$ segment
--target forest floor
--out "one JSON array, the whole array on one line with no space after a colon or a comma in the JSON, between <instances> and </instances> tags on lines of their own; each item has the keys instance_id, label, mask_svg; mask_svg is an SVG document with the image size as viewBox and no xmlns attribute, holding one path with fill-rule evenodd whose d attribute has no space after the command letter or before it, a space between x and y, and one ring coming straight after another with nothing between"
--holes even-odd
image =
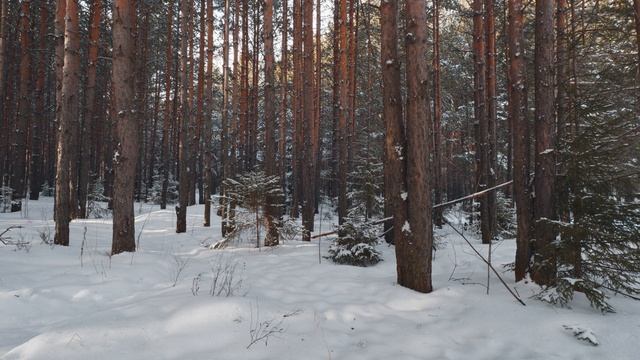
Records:
<instances>
[{"instance_id":1,"label":"forest floor","mask_svg":"<svg viewBox=\"0 0 640 360\"><path fill-rule=\"evenodd\" d=\"M307 243L292 241L272 249L234 248L212 251L206 246L220 239L220 221L216 215L210 228L202 227L203 206L193 206L188 209L188 233L175 234L175 211L136 203L136 230L139 234L138 252L109 257L112 222L108 219L77 220L72 223L70 247L53 247L41 242L40 233L53 235L52 198L28 202L29 214L0 214L0 231L13 224L24 227L10 231L13 241L31 242L25 249L0 245L0 359L409 359L637 359L640 352L640 303L616 295L610 300L617 313L603 315L592 308L579 293L569 309L550 306L530 297L538 290L531 284L513 283L513 273L501 266L513 261L515 242L507 239L494 244L493 261L509 285L526 301L526 307L516 302L492 273L490 291L487 296L487 268L452 229L437 230L438 244L433 270L434 293L421 294L396 285L394 247L378 245L385 261L368 269L334 264L327 260L318 261L318 242ZM592 330L599 341L598 347L575 338L565 325ZM469 232L473 244L485 255L488 248ZM320 245L321 255L326 255L330 239L324 238ZM216 277L215 287L220 296L209 295ZM233 294L225 297L229 283ZM324 232L330 227L325 219Z\"/></svg>"}]
</instances>

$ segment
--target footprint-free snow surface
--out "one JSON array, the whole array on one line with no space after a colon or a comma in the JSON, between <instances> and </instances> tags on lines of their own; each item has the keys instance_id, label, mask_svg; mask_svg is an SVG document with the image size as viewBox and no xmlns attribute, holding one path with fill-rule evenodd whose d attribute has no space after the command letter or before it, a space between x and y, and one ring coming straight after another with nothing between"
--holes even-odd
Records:
<instances>
[{"instance_id":1,"label":"footprint-free snow surface","mask_svg":"<svg viewBox=\"0 0 640 360\"><path fill-rule=\"evenodd\" d=\"M449 229L437 230L438 242L433 271L434 293L420 294L396 285L394 249L384 244L378 245L385 261L369 269L337 265L318 257L318 243L289 242L272 249L232 248L211 251L206 245L220 240L220 220L214 216L212 228L202 227L202 206L193 206L188 209L188 233L175 234L175 212L136 203L138 251L110 257L111 219L73 220L69 247L50 246L41 242L39 233L53 233L52 198L28 202L28 214L0 214L0 232L12 224L24 227L10 231L11 239L32 243L27 249L0 245L0 359L435 359L640 359L640 303L616 295L610 300L618 313L603 315L589 307L588 303L579 293L569 309L553 307L530 298L537 290L532 284L514 283L513 274L502 266L513 261L515 245L512 239L494 244L493 261L507 282L528 303L526 307L516 302L492 274L490 292L486 293L487 269L457 234ZM577 339L564 326L587 328L598 338L598 347ZM484 255L489 250L471 234L467 234ZM325 256L330 239L325 237L319 249ZM326 219L323 228L324 232L331 226Z\"/></svg>"}]
</instances>

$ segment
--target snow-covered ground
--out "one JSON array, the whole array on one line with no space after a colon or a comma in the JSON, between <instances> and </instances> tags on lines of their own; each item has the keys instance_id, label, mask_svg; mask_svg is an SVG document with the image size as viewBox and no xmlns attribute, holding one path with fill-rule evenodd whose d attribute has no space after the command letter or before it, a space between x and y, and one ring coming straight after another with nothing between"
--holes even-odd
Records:
<instances>
[{"instance_id":1,"label":"snow-covered ground","mask_svg":"<svg viewBox=\"0 0 640 360\"><path fill-rule=\"evenodd\" d=\"M24 226L9 233L14 239L32 242L28 251L0 245L0 359L474 359L640 359L640 304L618 296L611 300L618 313L603 315L590 308L587 301L579 295L570 309L556 308L529 298L536 289L530 284L514 284L512 272L504 272L505 279L527 302L526 308L515 301L492 275L489 296L486 292L486 267L451 229L439 230L440 248L436 253L433 276L435 292L423 295L396 285L393 247L379 245L385 261L369 269L335 265L324 259L318 264L318 243L289 242L274 249L242 249L210 250L204 246L220 239L219 219L215 215L211 229L202 227L202 206L189 207L188 233L174 234L175 213L137 204L136 230L140 232L138 252L110 257L111 220L75 220L71 226L71 245L67 248L41 244L39 232L53 231L51 198L29 203L29 215L0 214L0 231L11 225ZM209 295L215 273L221 274L215 288L219 289L226 268L233 267L233 297ZM514 241L508 240L494 245L493 262L497 265L513 262ZM600 346L593 346L572 336L575 329L591 329ZM270 332L265 341L250 342ZM484 254L488 249L472 238ZM324 256L329 241L320 244Z\"/></svg>"}]
</instances>

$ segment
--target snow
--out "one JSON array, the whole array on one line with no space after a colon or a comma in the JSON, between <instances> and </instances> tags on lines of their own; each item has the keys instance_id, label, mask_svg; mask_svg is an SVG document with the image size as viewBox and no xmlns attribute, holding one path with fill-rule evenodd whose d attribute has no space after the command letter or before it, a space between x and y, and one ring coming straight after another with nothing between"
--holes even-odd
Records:
<instances>
[{"instance_id":1,"label":"snow","mask_svg":"<svg viewBox=\"0 0 640 360\"><path fill-rule=\"evenodd\" d=\"M409 222L405 220L405 221L402 227L402 232L406 234L410 234L411 232L411 228Z\"/></svg>"},{"instance_id":2,"label":"snow","mask_svg":"<svg viewBox=\"0 0 640 360\"><path fill-rule=\"evenodd\" d=\"M593 331L589 328L583 328L579 326L575 325L564 325L563 328L567 330L572 332L577 339L585 341L597 347L599 344L598 340Z\"/></svg>"},{"instance_id":3,"label":"snow","mask_svg":"<svg viewBox=\"0 0 640 360\"><path fill-rule=\"evenodd\" d=\"M408 193L405 191L400 194L400 195L403 201L406 201L408 196Z\"/></svg>"},{"instance_id":4,"label":"snow","mask_svg":"<svg viewBox=\"0 0 640 360\"><path fill-rule=\"evenodd\" d=\"M0 359L359 359L636 359L640 349L640 307L636 301L616 296L610 300L618 313L604 315L590 308L587 300L579 293L569 309L555 307L530 298L539 290L531 284L513 283L513 273L501 271L507 283L528 303L526 307L518 304L492 275L491 293L486 296L486 267L451 229L437 230L438 245L433 266L434 293L421 294L396 285L394 247L378 245L384 261L370 268L336 265L324 259L318 264L318 243L290 242L273 249L232 248L211 251L206 246L220 240L220 219L213 216L211 229L202 227L203 206L188 207L188 233L175 234L175 212L153 206L136 204L136 232L141 234L138 252L109 257L111 226L110 219L75 220L71 225L71 244L67 248L42 244L38 232L53 231L51 198L28 202L29 215L0 214L0 230L12 225L24 226L9 233L16 240L23 239L33 244L28 251L0 245ZM234 284L240 283L233 296L209 296L213 272L224 263L235 263ZM515 241L494 242L492 258L497 268L513 261ZM590 346L566 333L565 324L576 324L590 336L597 333L599 346ZM268 326L283 330L251 345L253 335ZM470 238L485 255L488 248L475 237ZM323 237L321 249L324 256L331 241ZM196 283L200 290L193 296ZM84 228L86 236L82 250Z\"/></svg>"}]
</instances>

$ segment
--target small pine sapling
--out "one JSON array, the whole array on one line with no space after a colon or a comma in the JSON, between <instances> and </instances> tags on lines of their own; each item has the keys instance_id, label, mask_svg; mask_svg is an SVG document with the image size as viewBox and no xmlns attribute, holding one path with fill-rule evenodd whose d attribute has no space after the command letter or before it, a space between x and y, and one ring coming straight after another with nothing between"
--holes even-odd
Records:
<instances>
[{"instance_id":1,"label":"small pine sapling","mask_svg":"<svg viewBox=\"0 0 640 360\"><path fill-rule=\"evenodd\" d=\"M224 185L226 190L226 194L230 199L230 201L247 210L252 214L253 220L247 221L255 226L256 246L260 248L261 242L261 224L266 221L264 208L268 205L273 206L279 206L279 203L273 204L268 204L268 199L282 199L282 190L280 184L279 176L269 176L261 171L252 171L240 175L235 179L228 178L224 180ZM247 227L237 226L237 230L235 234L228 234L237 236L239 231Z\"/></svg>"},{"instance_id":2,"label":"small pine sapling","mask_svg":"<svg viewBox=\"0 0 640 360\"><path fill-rule=\"evenodd\" d=\"M364 267L374 265L383 260L380 253L376 248L378 238L375 226L368 224L355 221L352 219L348 219L338 228L338 239L329 247L329 254L328 258L339 264L345 264Z\"/></svg>"}]
</instances>

